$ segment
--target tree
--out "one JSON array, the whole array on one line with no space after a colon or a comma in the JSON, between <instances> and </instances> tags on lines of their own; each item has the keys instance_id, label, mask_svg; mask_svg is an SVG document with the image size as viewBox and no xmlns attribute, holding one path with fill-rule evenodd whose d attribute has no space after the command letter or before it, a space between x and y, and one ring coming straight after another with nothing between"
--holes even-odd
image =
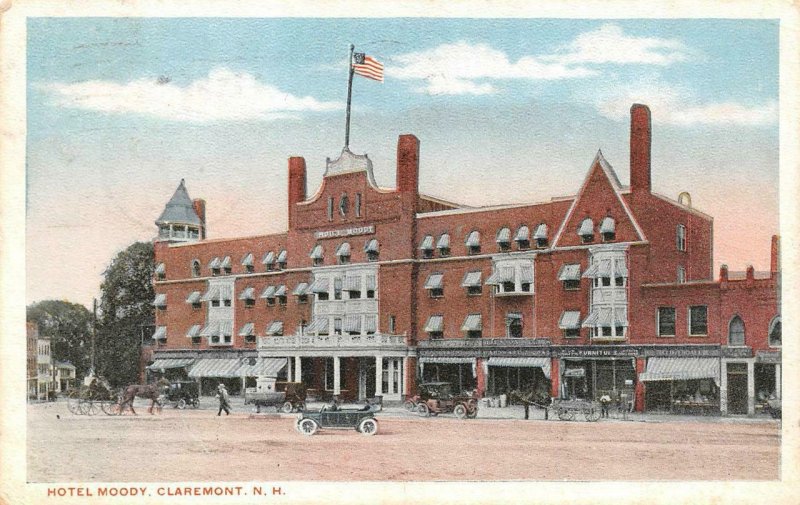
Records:
<instances>
[{"instance_id":1,"label":"tree","mask_svg":"<svg viewBox=\"0 0 800 505\"><path fill-rule=\"evenodd\" d=\"M91 335L92 313L82 305L60 300L45 300L28 306L26 312L26 319L38 324L40 335L51 338L51 353L54 361L68 361L76 367L76 377L80 378L86 375L90 369Z\"/></svg>"},{"instance_id":2,"label":"tree","mask_svg":"<svg viewBox=\"0 0 800 505\"><path fill-rule=\"evenodd\" d=\"M114 386L136 383L139 378L139 369L142 331L146 328L152 328L154 317L152 277L154 273L154 252L152 243L138 242L133 244L116 256L104 273L104 280L101 286L100 312L96 345L98 373L106 378Z\"/></svg>"}]
</instances>

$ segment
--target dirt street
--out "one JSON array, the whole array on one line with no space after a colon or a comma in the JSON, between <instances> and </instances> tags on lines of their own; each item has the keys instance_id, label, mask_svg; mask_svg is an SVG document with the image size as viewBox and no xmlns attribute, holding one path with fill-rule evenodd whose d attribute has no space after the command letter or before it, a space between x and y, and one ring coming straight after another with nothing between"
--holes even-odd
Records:
<instances>
[{"instance_id":1,"label":"dirt street","mask_svg":"<svg viewBox=\"0 0 800 505\"><path fill-rule=\"evenodd\" d=\"M775 422L658 422L602 421L597 423L507 419L460 420L450 417L424 419L405 414L378 414L380 433L369 438L354 431L322 431L311 438L294 431L296 415L270 414L254 418L243 412L217 418L216 411L164 409L162 414L151 416L137 406L140 416L78 416L70 414L65 403L28 405L28 481L33 482L74 481L132 481L367 480L766 480L779 478L780 424Z\"/></svg>"}]
</instances>

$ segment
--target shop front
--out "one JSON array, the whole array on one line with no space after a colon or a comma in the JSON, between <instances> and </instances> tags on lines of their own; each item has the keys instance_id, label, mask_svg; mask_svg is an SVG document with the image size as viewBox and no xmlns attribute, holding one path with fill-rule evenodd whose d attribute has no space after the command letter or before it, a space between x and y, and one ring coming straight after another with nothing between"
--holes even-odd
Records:
<instances>
[{"instance_id":1,"label":"shop front","mask_svg":"<svg viewBox=\"0 0 800 505\"><path fill-rule=\"evenodd\" d=\"M635 375L635 358L612 357L592 358L563 357L561 369L562 375L560 395L562 398L596 400L605 394L614 399L624 398L629 399L633 397Z\"/></svg>"},{"instance_id":2,"label":"shop front","mask_svg":"<svg viewBox=\"0 0 800 505\"><path fill-rule=\"evenodd\" d=\"M638 378L646 384L645 411L659 411L683 414L718 414L720 410L720 358L707 357L699 358L652 357L648 359L646 369Z\"/></svg>"},{"instance_id":3,"label":"shop front","mask_svg":"<svg viewBox=\"0 0 800 505\"><path fill-rule=\"evenodd\" d=\"M469 392L477 388L477 367L475 358L457 357L422 357L418 359L419 364L420 382L449 382L453 385L453 389L456 393Z\"/></svg>"},{"instance_id":4,"label":"shop front","mask_svg":"<svg viewBox=\"0 0 800 505\"><path fill-rule=\"evenodd\" d=\"M508 395L513 391L533 392L536 398L548 397L551 387L551 357L491 357L485 360L486 374L488 378L486 391L488 395L497 396L504 394Z\"/></svg>"}]
</instances>

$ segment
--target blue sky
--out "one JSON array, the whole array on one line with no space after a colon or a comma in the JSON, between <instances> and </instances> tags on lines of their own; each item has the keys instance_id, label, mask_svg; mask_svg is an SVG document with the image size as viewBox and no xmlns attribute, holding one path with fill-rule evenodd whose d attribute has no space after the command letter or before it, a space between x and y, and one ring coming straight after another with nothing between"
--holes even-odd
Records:
<instances>
[{"instance_id":1,"label":"blue sky","mask_svg":"<svg viewBox=\"0 0 800 505\"><path fill-rule=\"evenodd\" d=\"M433 195L479 205L542 200L575 192L599 147L626 184L628 179L628 109L635 100L649 104L653 114L653 185L656 192L675 198L680 191L690 190L695 206L715 217L715 259L739 270L751 263L762 269L769 265L769 236L778 230L778 22L764 20L385 19L31 18L28 23L28 88L27 207L28 265L28 301L60 297L87 304L99 293L100 274L115 253L133 241L153 238L155 220L182 177L192 196L207 199L211 238L284 231L286 224L286 158L294 154L307 157L311 193L321 180L325 157L336 157L343 145L348 43L384 62L387 76L384 84L355 78L351 135L352 151L370 153L379 184L393 186L396 135L414 132L422 142L421 190Z\"/></svg>"}]
</instances>

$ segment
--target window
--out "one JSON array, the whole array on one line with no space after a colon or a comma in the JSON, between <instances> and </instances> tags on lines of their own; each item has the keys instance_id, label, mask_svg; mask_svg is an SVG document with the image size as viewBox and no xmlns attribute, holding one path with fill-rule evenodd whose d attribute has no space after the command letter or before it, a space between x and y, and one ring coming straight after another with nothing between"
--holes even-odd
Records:
<instances>
[{"instance_id":1,"label":"window","mask_svg":"<svg viewBox=\"0 0 800 505\"><path fill-rule=\"evenodd\" d=\"M580 329L581 328L578 327L574 328L566 328L563 330L563 334L565 338L579 338L580 336Z\"/></svg>"},{"instance_id":2,"label":"window","mask_svg":"<svg viewBox=\"0 0 800 505\"><path fill-rule=\"evenodd\" d=\"M429 275L424 286L429 292L429 296L432 298L438 298L443 296L443 273L437 272Z\"/></svg>"},{"instance_id":3,"label":"window","mask_svg":"<svg viewBox=\"0 0 800 505\"><path fill-rule=\"evenodd\" d=\"M374 238L366 241L364 248L365 253L368 261L377 261L379 258L379 245L378 240Z\"/></svg>"},{"instance_id":4,"label":"window","mask_svg":"<svg viewBox=\"0 0 800 505\"><path fill-rule=\"evenodd\" d=\"M375 299L375 294L377 283L376 276L372 274L366 274L366 298L371 299Z\"/></svg>"},{"instance_id":5,"label":"window","mask_svg":"<svg viewBox=\"0 0 800 505\"><path fill-rule=\"evenodd\" d=\"M324 362L325 364L325 382L324 386L326 390L332 390L334 386L334 364L333 362L334 358L326 358Z\"/></svg>"},{"instance_id":6,"label":"window","mask_svg":"<svg viewBox=\"0 0 800 505\"><path fill-rule=\"evenodd\" d=\"M518 246L519 250L526 250L530 248L530 232L528 226L522 225L518 229L514 239Z\"/></svg>"},{"instance_id":7,"label":"window","mask_svg":"<svg viewBox=\"0 0 800 505\"><path fill-rule=\"evenodd\" d=\"M223 305L226 307L231 307L232 301L231 303L231 299L224 299L223 301Z\"/></svg>"},{"instance_id":8,"label":"window","mask_svg":"<svg viewBox=\"0 0 800 505\"><path fill-rule=\"evenodd\" d=\"M419 249L421 253L423 259L429 259L433 257L434 243L434 239L432 235L425 235L421 241Z\"/></svg>"},{"instance_id":9,"label":"window","mask_svg":"<svg viewBox=\"0 0 800 505\"><path fill-rule=\"evenodd\" d=\"M311 252L309 256L312 260L313 266L319 266L323 265L324 259L324 247L320 244L318 244L313 247Z\"/></svg>"},{"instance_id":10,"label":"window","mask_svg":"<svg viewBox=\"0 0 800 505\"><path fill-rule=\"evenodd\" d=\"M659 307L657 313L657 318L658 336L675 336L675 332L676 328L675 324L676 318L676 312L674 307Z\"/></svg>"},{"instance_id":11,"label":"window","mask_svg":"<svg viewBox=\"0 0 800 505\"><path fill-rule=\"evenodd\" d=\"M219 307L220 305L220 300L215 298L211 300L212 307Z\"/></svg>"},{"instance_id":12,"label":"window","mask_svg":"<svg viewBox=\"0 0 800 505\"><path fill-rule=\"evenodd\" d=\"M338 261L338 263L342 265L350 263L350 253L351 251L349 242L343 242L337 249L336 254Z\"/></svg>"},{"instance_id":13,"label":"window","mask_svg":"<svg viewBox=\"0 0 800 505\"><path fill-rule=\"evenodd\" d=\"M256 341L256 336L252 334L251 334L244 336L244 342L247 343L255 343Z\"/></svg>"},{"instance_id":14,"label":"window","mask_svg":"<svg viewBox=\"0 0 800 505\"><path fill-rule=\"evenodd\" d=\"M201 341L201 337L199 336L193 336L195 337L191 337L191 341L192 345L199 345Z\"/></svg>"},{"instance_id":15,"label":"window","mask_svg":"<svg viewBox=\"0 0 800 505\"><path fill-rule=\"evenodd\" d=\"M362 195L361 193L356 193L355 198L355 216L357 217L361 217Z\"/></svg>"},{"instance_id":16,"label":"window","mask_svg":"<svg viewBox=\"0 0 800 505\"><path fill-rule=\"evenodd\" d=\"M249 253L242 259L241 263L242 265L245 269L246 273L253 273L254 271L254 263L253 265L254 258L252 253Z\"/></svg>"},{"instance_id":17,"label":"window","mask_svg":"<svg viewBox=\"0 0 800 505\"><path fill-rule=\"evenodd\" d=\"M563 286L564 290L572 291L575 290L579 290L580 288L580 280L578 279L571 279L563 281Z\"/></svg>"},{"instance_id":18,"label":"window","mask_svg":"<svg viewBox=\"0 0 800 505\"><path fill-rule=\"evenodd\" d=\"M472 231L467 237L465 241L465 246L466 244L468 254L472 255L480 253L480 233L477 231Z\"/></svg>"},{"instance_id":19,"label":"window","mask_svg":"<svg viewBox=\"0 0 800 505\"><path fill-rule=\"evenodd\" d=\"M337 335L341 335L342 333L342 319L340 318L334 318L334 334Z\"/></svg>"},{"instance_id":20,"label":"window","mask_svg":"<svg viewBox=\"0 0 800 505\"><path fill-rule=\"evenodd\" d=\"M678 251L686 251L686 228L683 224L678 224L676 230L676 247Z\"/></svg>"},{"instance_id":21,"label":"window","mask_svg":"<svg viewBox=\"0 0 800 505\"><path fill-rule=\"evenodd\" d=\"M540 223L537 227L534 234L534 238L536 242L536 248L546 248L548 245L548 240L547 236L548 230L546 223Z\"/></svg>"},{"instance_id":22,"label":"window","mask_svg":"<svg viewBox=\"0 0 800 505\"><path fill-rule=\"evenodd\" d=\"M729 324L728 335L728 345L733 346L745 346L745 328L742 319L737 315L732 318Z\"/></svg>"},{"instance_id":23,"label":"window","mask_svg":"<svg viewBox=\"0 0 800 505\"><path fill-rule=\"evenodd\" d=\"M478 295L482 294L481 275L481 271L476 271L472 272L467 272L464 276L462 283L462 287L466 287L468 295Z\"/></svg>"},{"instance_id":24,"label":"window","mask_svg":"<svg viewBox=\"0 0 800 505\"><path fill-rule=\"evenodd\" d=\"M506 336L509 338L522 338L523 321L521 313L508 313L506 316Z\"/></svg>"},{"instance_id":25,"label":"window","mask_svg":"<svg viewBox=\"0 0 800 505\"><path fill-rule=\"evenodd\" d=\"M253 298L249 298L244 300L245 302L244 306L246 307L244 308L251 308L255 306L255 301Z\"/></svg>"},{"instance_id":26,"label":"window","mask_svg":"<svg viewBox=\"0 0 800 505\"><path fill-rule=\"evenodd\" d=\"M333 210L334 204L333 197L329 197L328 199L327 206L327 217L329 221L333 221Z\"/></svg>"},{"instance_id":27,"label":"window","mask_svg":"<svg viewBox=\"0 0 800 505\"><path fill-rule=\"evenodd\" d=\"M677 269L677 282L681 284L686 282L686 272L684 267L682 266L678 266Z\"/></svg>"},{"instance_id":28,"label":"window","mask_svg":"<svg viewBox=\"0 0 800 505\"><path fill-rule=\"evenodd\" d=\"M501 252L508 252L511 248L511 233L509 228L505 227L499 230L497 234L496 241L498 247Z\"/></svg>"},{"instance_id":29,"label":"window","mask_svg":"<svg viewBox=\"0 0 800 505\"><path fill-rule=\"evenodd\" d=\"M781 319L778 315L778 317L774 318L770 325L769 334L769 347L781 347L782 343L781 328Z\"/></svg>"},{"instance_id":30,"label":"window","mask_svg":"<svg viewBox=\"0 0 800 505\"><path fill-rule=\"evenodd\" d=\"M222 261L220 265L222 268L225 274L227 275L231 274L232 270L231 265L231 260L230 256L226 256Z\"/></svg>"},{"instance_id":31,"label":"window","mask_svg":"<svg viewBox=\"0 0 800 505\"><path fill-rule=\"evenodd\" d=\"M440 236L440 237L437 243L437 248L441 257L446 257L450 255L450 239L449 234L445 233Z\"/></svg>"},{"instance_id":32,"label":"window","mask_svg":"<svg viewBox=\"0 0 800 505\"><path fill-rule=\"evenodd\" d=\"M388 320L389 332L391 334L395 334L396 332L396 318L394 315L390 315Z\"/></svg>"},{"instance_id":33,"label":"window","mask_svg":"<svg viewBox=\"0 0 800 505\"><path fill-rule=\"evenodd\" d=\"M342 194L339 201L339 212L340 216L345 217L349 209L349 199L347 195L346 194Z\"/></svg>"},{"instance_id":34,"label":"window","mask_svg":"<svg viewBox=\"0 0 800 505\"><path fill-rule=\"evenodd\" d=\"M580 289L580 281L581 277L580 270L580 264L563 264L559 270L558 275L558 280L562 281L564 290L576 290Z\"/></svg>"},{"instance_id":35,"label":"window","mask_svg":"<svg viewBox=\"0 0 800 505\"><path fill-rule=\"evenodd\" d=\"M335 278L334 281L334 299L337 300L341 300L342 298L342 279L340 278Z\"/></svg>"},{"instance_id":36,"label":"window","mask_svg":"<svg viewBox=\"0 0 800 505\"><path fill-rule=\"evenodd\" d=\"M590 243L594 241L594 227L592 219L587 217L581 223L578 230L578 234L581 238L581 243Z\"/></svg>"},{"instance_id":37,"label":"window","mask_svg":"<svg viewBox=\"0 0 800 505\"><path fill-rule=\"evenodd\" d=\"M691 306L689 309L689 335L707 335L707 306Z\"/></svg>"},{"instance_id":38,"label":"window","mask_svg":"<svg viewBox=\"0 0 800 505\"><path fill-rule=\"evenodd\" d=\"M444 320L443 315L440 314L436 315L431 315L428 320L423 330L428 333L430 339L439 339L443 338L443 324Z\"/></svg>"},{"instance_id":39,"label":"window","mask_svg":"<svg viewBox=\"0 0 800 505\"><path fill-rule=\"evenodd\" d=\"M286 268L287 266L287 251L284 249L279 252L277 259L278 268L282 270Z\"/></svg>"},{"instance_id":40,"label":"window","mask_svg":"<svg viewBox=\"0 0 800 505\"><path fill-rule=\"evenodd\" d=\"M465 319L461 329L465 334L467 338L482 338L482 318L481 314L469 314Z\"/></svg>"},{"instance_id":41,"label":"window","mask_svg":"<svg viewBox=\"0 0 800 505\"><path fill-rule=\"evenodd\" d=\"M166 273L165 264L163 263L159 263L156 268L155 271L156 279L159 280L164 280L166 277Z\"/></svg>"},{"instance_id":42,"label":"window","mask_svg":"<svg viewBox=\"0 0 800 505\"><path fill-rule=\"evenodd\" d=\"M430 297L433 298L440 298L444 296L443 289L441 288L432 288L428 291L430 292Z\"/></svg>"},{"instance_id":43,"label":"window","mask_svg":"<svg viewBox=\"0 0 800 505\"><path fill-rule=\"evenodd\" d=\"M317 300L320 301L328 301L329 299L329 293L326 291L322 291L317 293Z\"/></svg>"},{"instance_id":44,"label":"window","mask_svg":"<svg viewBox=\"0 0 800 505\"><path fill-rule=\"evenodd\" d=\"M615 240L615 220L609 216L604 218L601 222L600 227L600 231L602 238L603 242L609 242Z\"/></svg>"}]
</instances>

